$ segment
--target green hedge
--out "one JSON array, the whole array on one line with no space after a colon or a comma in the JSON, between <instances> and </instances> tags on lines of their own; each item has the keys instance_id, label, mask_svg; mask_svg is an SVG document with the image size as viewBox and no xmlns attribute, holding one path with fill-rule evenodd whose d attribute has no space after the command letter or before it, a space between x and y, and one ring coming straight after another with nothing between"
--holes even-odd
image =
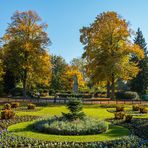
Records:
<instances>
[{"instance_id":1,"label":"green hedge","mask_svg":"<svg viewBox=\"0 0 148 148\"><path fill-rule=\"evenodd\" d=\"M56 96L58 96L60 98L92 98L93 95L91 94L75 94L61 93L57 93Z\"/></svg>"},{"instance_id":2,"label":"green hedge","mask_svg":"<svg viewBox=\"0 0 148 148\"><path fill-rule=\"evenodd\" d=\"M117 92L116 95L116 99L119 100L140 100L140 98L137 92L127 91L125 92Z\"/></svg>"}]
</instances>

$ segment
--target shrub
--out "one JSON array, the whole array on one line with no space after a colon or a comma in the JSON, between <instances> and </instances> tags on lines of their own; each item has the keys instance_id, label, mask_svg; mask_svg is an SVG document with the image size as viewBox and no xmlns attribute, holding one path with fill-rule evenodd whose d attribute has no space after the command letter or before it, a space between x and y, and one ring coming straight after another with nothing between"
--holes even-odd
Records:
<instances>
[{"instance_id":1,"label":"shrub","mask_svg":"<svg viewBox=\"0 0 148 148\"><path fill-rule=\"evenodd\" d=\"M49 95L49 91L46 89L39 89L40 96L44 97Z\"/></svg>"},{"instance_id":2,"label":"shrub","mask_svg":"<svg viewBox=\"0 0 148 148\"><path fill-rule=\"evenodd\" d=\"M142 98L142 100L147 101L148 101L148 91L147 94L145 94L141 96Z\"/></svg>"},{"instance_id":3,"label":"shrub","mask_svg":"<svg viewBox=\"0 0 148 148\"><path fill-rule=\"evenodd\" d=\"M139 105L133 105L132 108L133 111L139 111L140 108Z\"/></svg>"},{"instance_id":4,"label":"shrub","mask_svg":"<svg viewBox=\"0 0 148 148\"><path fill-rule=\"evenodd\" d=\"M20 106L20 103L18 102L12 102L11 104L11 108L16 108Z\"/></svg>"},{"instance_id":5,"label":"shrub","mask_svg":"<svg viewBox=\"0 0 148 148\"><path fill-rule=\"evenodd\" d=\"M62 113L64 117L68 119L68 120L72 120L81 119L86 115L82 112L83 104L82 106L82 101L80 99L72 98L71 98L67 104L67 107L70 112L71 113Z\"/></svg>"},{"instance_id":6,"label":"shrub","mask_svg":"<svg viewBox=\"0 0 148 148\"><path fill-rule=\"evenodd\" d=\"M70 93L67 92L65 93L57 93L56 96L58 96L60 98L92 98L93 95L92 94L88 94L78 93L79 94L68 92Z\"/></svg>"},{"instance_id":7,"label":"shrub","mask_svg":"<svg viewBox=\"0 0 148 148\"><path fill-rule=\"evenodd\" d=\"M125 113L123 112L116 112L114 113L115 119L120 120L120 119L124 119Z\"/></svg>"},{"instance_id":8,"label":"shrub","mask_svg":"<svg viewBox=\"0 0 148 148\"><path fill-rule=\"evenodd\" d=\"M125 115L125 122L129 122L127 123L131 122L131 121L133 117L133 115Z\"/></svg>"},{"instance_id":9,"label":"shrub","mask_svg":"<svg viewBox=\"0 0 148 148\"><path fill-rule=\"evenodd\" d=\"M108 128L108 124L106 122L97 120L98 119L86 118L83 120L78 120L72 121L66 120L63 118L52 118L50 119L49 119L38 121L33 125L34 129L40 132L48 133L48 134L65 135L82 135L97 134L105 132Z\"/></svg>"},{"instance_id":10,"label":"shrub","mask_svg":"<svg viewBox=\"0 0 148 148\"><path fill-rule=\"evenodd\" d=\"M118 106L115 104L101 104L100 107L105 108L116 108Z\"/></svg>"},{"instance_id":11,"label":"shrub","mask_svg":"<svg viewBox=\"0 0 148 148\"><path fill-rule=\"evenodd\" d=\"M14 96L22 96L23 95L22 92L23 92L22 88L14 88L10 90L11 95Z\"/></svg>"},{"instance_id":12,"label":"shrub","mask_svg":"<svg viewBox=\"0 0 148 148\"><path fill-rule=\"evenodd\" d=\"M120 112L124 111L124 106L116 106L116 112Z\"/></svg>"},{"instance_id":13,"label":"shrub","mask_svg":"<svg viewBox=\"0 0 148 148\"><path fill-rule=\"evenodd\" d=\"M4 104L4 106L3 110L10 110L11 109L11 105L9 103L5 103L7 104Z\"/></svg>"},{"instance_id":14,"label":"shrub","mask_svg":"<svg viewBox=\"0 0 148 148\"><path fill-rule=\"evenodd\" d=\"M49 91L49 95L55 95L55 93L56 93L54 89L50 89Z\"/></svg>"},{"instance_id":15,"label":"shrub","mask_svg":"<svg viewBox=\"0 0 148 148\"><path fill-rule=\"evenodd\" d=\"M144 113L143 114L148 112L147 108L143 106L141 106L140 109L140 113Z\"/></svg>"},{"instance_id":16,"label":"shrub","mask_svg":"<svg viewBox=\"0 0 148 148\"><path fill-rule=\"evenodd\" d=\"M67 104L67 107L71 113L81 112L80 111L82 110L83 106L82 105L82 101L80 99L72 98L72 100L71 98Z\"/></svg>"},{"instance_id":17,"label":"shrub","mask_svg":"<svg viewBox=\"0 0 148 148\"><path fill-rule=\"evenodd\" d=\"M41 94L40 92L40 96L45 97L49 95L50 94L46 92L42 92Z\"/></svg>"},{"instance_id":18,"label":"shrub","mask_svg":"<svg viewBox=\"0 0 148 148\"><path fill-rule=\"evenodd\" d=\"M127 91L125 92L117 92L116 95L116 99L123 100L139 100L140 98L137 92Z\"/></svg>"},{"instance_id":19,"label":"shrub","mask_svg":"<svg viewBox=\"0 0 148 148\"><path fill-rule=\"evenodd\" d=\"M85 116L86 115L82 112L78 112L80 113L62 113L63 117L67 119L67 120L71 120L71 121L79 119L83 119Z\"/></svg>"},{"instance_id":20,"label":"shrub","mask_svg":"<svg viewBox=\"0 0 148 148\"><path fill-rule=\"evenodd\" d=\"M2 110L1 115L1 119L10 119L14 118L15 114L13 110L9 109L4 109L6 110Z\"/></svg>"},{"instance_id":21,"label":"shrub","mask_svg":"<svg viewBox=\"0 0 148 148\"><path fill-rule=\"evenodd\" d=\"M28 109L35 109L36 105L31 103L30 103L26 106L28 106Z\"/></svg>"}]
</instances>

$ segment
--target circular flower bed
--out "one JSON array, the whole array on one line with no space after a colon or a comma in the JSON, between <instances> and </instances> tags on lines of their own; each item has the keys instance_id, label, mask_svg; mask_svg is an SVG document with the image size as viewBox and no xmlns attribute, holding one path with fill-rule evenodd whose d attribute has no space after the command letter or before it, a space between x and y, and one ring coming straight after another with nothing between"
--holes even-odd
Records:
<instances>
[{"instance_id":1,"label":"circular flower bed","mask_svg":"<svg viewBox=\"0 0 148 148\"><path fill-rule=\"evenodd\" d=\"M71 121L64 119L66 118L60 117L58 118L54 118L38 121L33 125L33 128L38 131L40 132L52 134L61 135L84 135L97 134L105 132L108 128L108 124L107 123L103 121L99 121L99 120L86 117L82 120L77 120Z\"/></svg>"}]
</instances>

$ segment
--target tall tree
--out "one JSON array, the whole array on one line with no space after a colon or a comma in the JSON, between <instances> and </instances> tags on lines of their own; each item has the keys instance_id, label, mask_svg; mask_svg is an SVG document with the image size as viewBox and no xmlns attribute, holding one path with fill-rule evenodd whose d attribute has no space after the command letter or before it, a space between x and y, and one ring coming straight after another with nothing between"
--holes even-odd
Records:
<instances>
[{"instance_id":1,"label":"tall tree","mask_svg":"<svg viewBox=\"0 0 148 148\"><path fill-rule=\"evenodd\" d=\"M12 89L15 88L17 83L15 82L19 82L16 80L19 80L17 76L11 71L9 69L7 63L8 63L6 58L5 57L4 49L3 46L0 50L0 58L3 64L4 75L3 76L3 87L4 93L9 94ZM1 39L0 42L2 41Z\"/></svg>"},{"instance_id":2,"label":"tall tree","mask_svg":"<svg viewBox=\"0 0 148 148\"><path fill-rule=\"evenodd\" d=\"M68 71L68 65L65 60L66 59L64 59L60 56L53 55L51 58L52 68L52 75L50 89L51 89L57 92L60 91L67 89L65 87L65 83L64 78L65 80L66 74L65 76L67 69Z\"/></svg>"},{"instance_id":3,"label":"tall tree","mask_svg":"<svg viewBox=\"0 0 148 148\"><path fill-rule=\"evenodd\" d=\"M4 73L3 68L3 64L1 60L0 61L0 83L3 79L3 75Z\"/></svg>"},{"instance_id":4,"label":"tall tree","mask_svg":"<svg viewBox=\"0 0 148 148\"><path fill-rule=\"evenodd\" d=\"M4 91L4 74L5 76L4 68L3 55L3 54L1 46L0 47L0 94L1 96ZM1 39L0 42L1 44Z\"/></svg>"},{"instance_id":5,"label":"tall tree","mask_svg":"<svg viewBox=\"0 0 148 148\"><path fill-rule=\"evenodd\" d=\"M4 82L4 92L7 94L9 94L12 89L15 88L16 85L15 80L14 74L8 70L7 71L5 66Z\"/></svg>"},{"instance_id":6,"label":"tall tree","mask_svg":"<svg viewBox=\"0 0 148 148\"><path fill-rule=\"evenodd\" d=\"M125 19L122 19L117 13L113 12L104 12L97 16L95 21L88 27L83 27L80 31L81 34L80 39L81 42L84 46L84 51L85 49L83 56L87 60L88 64L87 67L87 71L90 76L95 83L97 83L100 81L106 81L109 95L110 84L111 86L111 98L114 99L115 97L115 83L118 78L121 78L125 80L131 79L136 76L139 71L137 64L131 61L131 54L133 54L139 59L143 58L143 52L137 44L133 44L129 39L130 35L131 37L131 32Z\"/></svg>"},{"instance_id":7,"label":"tall tree","mask_svg":"<svg viewBox=\"0 0 148 148\"><path fill-rule=\"evenodd\" d=\"M85 79L85 82L88 78L87 77L86 68L86 64L87 64L85 59L81 58L73 58L71 62L69 63L73 66L79 67L78 68L81 73L82 73L84 81Z\"/></svg>"},{"instance_id":8,"label":"tall tree","mask_svg":"<svg viewBox=\"0 0 148 148\"><path fill-rule=\"evenodd\" d=\"M72 91L73 89L74 81L74 77L76 74L78 83L78 88L79 90L85 87L85 82L83 78L83 74L79 70L77 66L73 66L69 65L68 67L68 71L67 69L65 80L64 79L65 83L66 89Z\"/></svg>"},{"instance_id":9,"label":"tall tree","mask_svg":"<svg viewBox=\"0 0 148 148\"><path fill-rule=\"evenodd\" d=\"M136 36L134 40L134 43L140 46L142 51L144 52L144 58L141 60L140 61L138 65L140 69L140 71L138 75L132 80L131 79L130 86L131 90L135 91L142 95L142 94L146 94L146 92L148 89L148 54L147 45L145 41L145 38L144 38L141 30L140 29L139 27L136 33ZM133 56L133 59L131 59L135 62L137 62L137 58Z\"/></svg>"},{"instance_id":10,"label":"tall tree","mask_svg":"<svg viewBox=\"0 0 148 148\"><path fill-rule=\"evenodd\" d=\"M35 12L31 11L21 12L18 11L14 13L14 14L11 18L12 22L9 25L3 38L4 45L3 47L4 51L5 59L9 68L9 70L19 77L23 85L23 94L26 99L26 92L27 86L33 83L44 82L48 81L50 79L50 75L51 71L50 70L51 66L50 61L50 57L46 50L47 46L50 42L49 37L48 39L47 34L44 30L47 28L47 24L43 24L39 22L41 22L41 18Z\"/></svg>"}]
</instances>

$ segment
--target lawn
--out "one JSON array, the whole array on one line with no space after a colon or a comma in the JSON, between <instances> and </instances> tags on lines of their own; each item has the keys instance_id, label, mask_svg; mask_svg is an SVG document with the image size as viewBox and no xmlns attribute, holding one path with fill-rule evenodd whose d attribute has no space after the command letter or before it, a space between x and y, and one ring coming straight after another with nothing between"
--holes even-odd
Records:
<instances>
[{"instance_id":1,"label":"lawn","mask_svg":"<svg viewBox=\"0 0 148 148\"><path fill-rule=\"evenodd\" d=\"M41 116L50 117L56 115L56 116L60 116L62 113L63 111L64 113L68 112L67 108L63 105L50 105L47 107L38 107L38 110L36 111L29 111L31 112L27 111L28 112L21 110L23 111L19 110L21 111L16 111L16 114L19 116L31 115L34 116ZM98 105L84 105L84 107L83 111L84 111L86 115L96 118L102 119L111 118L115 116L112 113L108 112L106 108L103 108ZM147 114L140 116L136 116L136 118L148 118L148 114ZM126 106L125 110L130 111L132 107L131 105L126 105L125 108ZM108 110L115 110L115 108L111 108Z\"/></svg>"},{"instance_id":2,"label":"lawn","mask_svg":"<svg viewBox=\"0 0 148 148\"><path fill-rule=\"evenodd\" d=\"M24 123L20 123L10 126L8 129L8 130L16 135L30 138L34 138L36 139L49 141L64 142L73 142L71 141L78 142L85 142L100 141L113 140L117 138L121 138L121 137L129 135L129 130L120 126L110 125L110 129L105 133L100 134L96 135L92 135L76 136L67 136L55 135L39 133L32 130L31 126L28 126L34 123L32 122L22 122Z\"/></svg>"},{"instance_id":3,"label":"lawn","mask_svg":"<svg viewBox=\"0 0 148 148\"><path fill-rule=\"evenodd\" d=\"M58 116L62 114L62 112L68 112L67 108L63 105L49 105L49 107L40 107L40 110L38 111L32 112L34 111L29 112L23 111L18 111L16 112L18 116L32 115L33 116L54 116L54 115ZM109 118L113 117L113 114L108 112L106 109L107 108L102 108L98 106L100 105L85 105L83 110L86 114L86 115L96 118L102 119Z\"/></svg>"},{"instance_id":4,"label":"lawn","mask_svg":"<svg viewBox=\"0 0 148 148\"><path fill-rule=\"evenodd\" d=\"M7 129L13 134L25 137L33 138L43 140L50 141L54 141L63 142L65 141L70 142L74 141L77 142L83 142L100 141L111 140L115 139L120 138L123 136L125 136L129 135L129 130L123 127L115 125L109 125L109 130L105 133L100 134L96 135L75 136L65 136L48 134L40 133L33 131L30 125L32 125L34 121L30 121L32 122L24 122L12 125ZM44 118L49 117L56 115L56 116L60 116L62 112L68 112L67 108L63 105L50 105L47 107L39 107L37 111L32 111L28 112L24 111L19 111L21 110L16 111L16 114L19 116L27 116L25 115L39 116ZM114 115L106 110L106 108L102 108L98 106L100 105L84 105L84 109L83 110L87 116L88 116L99 119L104 120L108 118L112 118Z\"/></svg>"},{"instance_id":5,"label":"lawn","mask_svg":"<svg viewBox=\"0 0 148 148\"><path fill-rule=\"evenodd\" d=\"M62 142L86 142L103 141L107 141L117 139L123 138L121 137L130 135L130 131L126 128L121 126L115 125L111 125L109 122L109 130L105 133L103 133L95 135L72 136L57 135L41 133L37 132L32 129L32 125L35 121L36 120L33 121L23 122L12 125L8 127L8 131L12 134L23 137L32 138L40 140ZM65 105L54 105L50 104L49 106L43 107L37 107L37 109L36 110L32 110L30 111L25 109L25 107L21 108L15 110L17 116L21 116L19 117L26 116L37 116L42 118L46 118L54 116L60 116L64 111L64 113L68 112L67 107L66 109ZM110 112L107 111L107 108L103 107L100 107L100 105L84 105L83 111L84 111L86 115L91 117L103 120L109 119L114 117L114 114ZM143 116L136 116L133 118L147 118L148 116L148 114L147 114ZM132 105L128 105L125 109L128 111L131 110ZM110 108L111 110L115 110L115 108Z\"/></svg>"}]
</instances>

